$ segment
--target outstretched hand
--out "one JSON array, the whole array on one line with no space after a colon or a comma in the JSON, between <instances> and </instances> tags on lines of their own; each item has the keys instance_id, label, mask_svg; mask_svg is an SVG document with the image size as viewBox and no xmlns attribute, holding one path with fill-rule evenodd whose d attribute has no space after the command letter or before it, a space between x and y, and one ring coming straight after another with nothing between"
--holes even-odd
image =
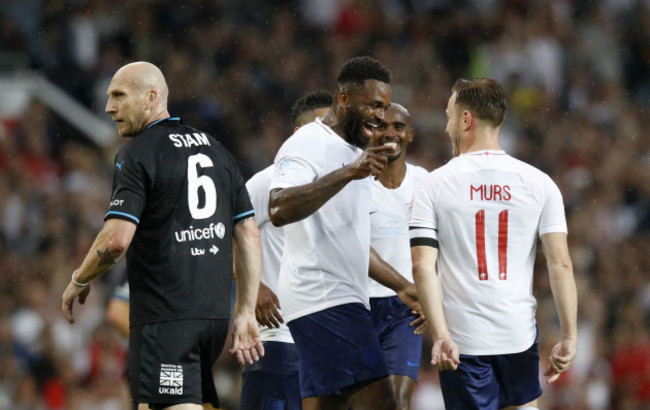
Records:
<instances>
[{"instance_id":1,"label":"outstretched hand","mask_svg":"<svg viewBox=\"0 0 650 410\"><path fill-rule=\"evenodd\" d=\"M72 313L74 301L77 297L80 304L84 304L89 294L91 289L90 285L82 287L78 286L71 282L70 282L66 288L62 296L62 312L68 323L73 324L74 322L73 311Z\"/></svg>"},{"instance_id":2,"label":"outstretched hand","mask_svg":"<svg viewBox=\"0 0 650 410\"><path fill-rule=\"evenodd\" d=\"M543 376L548 376L547 382L550 384L554 383L559 377L561 373L569 369L574 361L576 353L576 347L577 341L572 338L564 338L563 340L554 346L549 357L548 364Z\"/></svg>"},{"instance_id":3,"label":"outstretched hand","mask_svg":"<svg viewBox=\"0 0 650 410\"><path fill-rule=\"evenodd\" d=\"M460 364L458 347L455 342L448 338L435 340L432 350L432 359L431 363L439 370L456 370L459 364Z\"/></svg>"},{"instance_id":4,"label":"outstretched hand","mask_svg":"<svg viewBox=\"0 0 650 410\"><path fill-rule=\"evenodd\" d=\"M279 310L280 306L278 298L273 291L261 282L260 283L255 313L257 322L262 325L271 328L279 328L281 323L285 322Z\"/></svg>"},{"instance_id":5,"label":"outstretched hand","mask_svg":"<svg viewBox=\"0 0 650 410\"><path fill-rule=\"evenodd\" d=\"M366 148L360 156L355 161L347 166L353 171L353 179L362 179L371 175L376 177L381 173L388 162L386 155L394 152L396 148L392 146L383 146Z\"/></svg>"},{"instance_id":6,"label":"outstretched hand","mask_svg":"<svg viewBox=\"0 0 650 410\"><path fill-rule=\"evenodd\" d=\"M236 314L233 323L232 339L233 343L232 347L228 352L235 355L240 365L252 364L264 356L264 348L261 341L258 325L255 319L255 315L252 313L246 313Z\"/></svg>"}]
</instances>

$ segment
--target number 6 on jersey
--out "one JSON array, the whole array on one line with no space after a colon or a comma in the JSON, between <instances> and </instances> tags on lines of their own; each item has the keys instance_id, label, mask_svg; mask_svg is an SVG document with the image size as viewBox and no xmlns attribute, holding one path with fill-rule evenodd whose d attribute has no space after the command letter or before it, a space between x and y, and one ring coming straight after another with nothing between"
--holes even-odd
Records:
<instances>
[{"instance_id":1,"label":"number 6 on jersey","mask_svg":"<svg viewBox=\"0 0 650 410\"><path fill-rule=\"evenodd\" d=\"M210 217L215 213L217 205L217 197L216 188L212 179L206 175L198 175L197 165L202 168L213 167L213 162L209 157L203 154L196 154L188 157L188 167L187 171L188 185L188 204L191 215L195 219L205 219ZM205 202L203 207L199 207L199 189L204 190Z\"/></svg>"}]
</instances>

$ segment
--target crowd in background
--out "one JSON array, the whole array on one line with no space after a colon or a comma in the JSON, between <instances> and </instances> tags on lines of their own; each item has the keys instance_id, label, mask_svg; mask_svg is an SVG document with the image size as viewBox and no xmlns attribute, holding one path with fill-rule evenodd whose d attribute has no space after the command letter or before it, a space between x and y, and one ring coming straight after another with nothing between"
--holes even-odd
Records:
<instances>
[{"instance_id":1,"label":"crowd in background","mask_svg":"<svg viewBox=\"0 0 650 410\"><path fill-rule=\"evenodd\" d=\"M543 409L641 409L650 407L650 137L650 8L650 2L639 0L263 0L213 1L5 0L0 3L0 74L35 69L98 114L103 113L108 82L116 69L127 62L145 60L161 66L170 86L170 113L186 123L210 132L235 154L246 177L267 166L291 129L290 106L301 95L319 89L332 90L338 68L353 55L371 55L392 69L393 100L409 108L416 133L408 161L432 170L451 159L451 145L445 131L445 108L451 84L459 77L487 76L500 80L509 95L509 110L501 134L505 151L547 172L560 187L566 204L570 247L579 293L578 355L572 369L552 386L542 383L545 391L540 404ZM115 146L98 148L36 99L17 116L0 116L0 409L126 409L129 395L124 379L124 361L127 345L104 320L104 306L121 273L119 269L93 284L92 294L72 327L65 322L60 309L62 292L101 226L109 203L113 156L121 142L116 135ZM538 302L541 368L559 330L543 255L536 264L534 289ZM443 408L435 371L429 366L431 339L426 337L422 364L413 402L415 410ZM214 375L225 409L236 409L241 376L236 361L224 354Z\"/></svg>"}]
</instances>

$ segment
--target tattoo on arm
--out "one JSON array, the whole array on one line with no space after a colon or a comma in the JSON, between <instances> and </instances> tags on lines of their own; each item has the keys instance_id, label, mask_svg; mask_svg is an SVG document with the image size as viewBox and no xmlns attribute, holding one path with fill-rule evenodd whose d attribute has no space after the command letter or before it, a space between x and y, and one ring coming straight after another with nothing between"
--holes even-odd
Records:
<instances>
[{"instance_id":1,"label":"tattoo on arm","mask_svg":"<svg viewBox=\"0 0 650 410\"><path fill-rule=\"evenodd\" d=\"M106 250L102 252L99 248L97 251L97 256L98 254L99 258L98 266L107 265L112 265L116 263L116 257L112 256L109 251L109 248L106 248Z\"/></svg>"}]
</instances>

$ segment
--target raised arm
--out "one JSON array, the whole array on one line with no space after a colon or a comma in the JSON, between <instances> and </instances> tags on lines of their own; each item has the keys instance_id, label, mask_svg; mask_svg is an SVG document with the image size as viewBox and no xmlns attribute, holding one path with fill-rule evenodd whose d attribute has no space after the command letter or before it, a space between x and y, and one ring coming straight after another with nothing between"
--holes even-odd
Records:
<instances>
[{"instance_id":1,"label":"raised arm","mask_svg":"<svg viewBox=\"0 0 650 410\"><path fill-rule=\"evenodd\" d=\"M315 212L342 189L352 180L365 178L371 175L379 175L387 163L386 153L393 151L392 147L381 146L367 149L353 162L329 173L313 182L300 186L274 189L270 192L268 213L271 221L275 226L281 226L301 220L309 216Z\"/></svg>"},{"instance_id":2,"label":"raised arm","mask_svg":"<svg viewBox=\"0 0 650 410\"><path fill-rule=\"evenodd\" d=\"M559 318L562 336L561 341L553 347L549 360L549 364L544 374L549 377L548 382L552 383L559 378L560 374L569 369L576 355L577 333L577 294L571 259L569 255L566 234L562 233L551 233L540 236L546 258L550 279L550 284Z\"/></svg>"},{"instance_id":3,"label":"raised arm","mask_svg":"<svg viewBox=\"0 0 650 410\"><path fill-rule=\"evenodd\" d=\"M456 344L451 339L444 314L441 291L436 268L436 264L438 256L438 249L430 246L412 246L411 251L413 266L413 275L420 301L429 325L430 332L434 341L434 345L432 349L432 364L439 370L455 370L459 363L459 352Z\"/></svg>"},{"instance_id":4,"label":"raised arm","mask_svg":"<svg viewBox=\"0 0 650 410\"><path fill-rule=\"evenodd\" d=\"M235 355L241 365L251 364L255 361L259 360L259 356L263 356L264 352L255 316L256 303L261 273L261 252L260 235L255 221L252 217L235 224L233 236L235 248L234 252L237 277L236 297L233 322L233 330L232 334L233 346L230 352Z\"/></svg>"}]
</instances>

